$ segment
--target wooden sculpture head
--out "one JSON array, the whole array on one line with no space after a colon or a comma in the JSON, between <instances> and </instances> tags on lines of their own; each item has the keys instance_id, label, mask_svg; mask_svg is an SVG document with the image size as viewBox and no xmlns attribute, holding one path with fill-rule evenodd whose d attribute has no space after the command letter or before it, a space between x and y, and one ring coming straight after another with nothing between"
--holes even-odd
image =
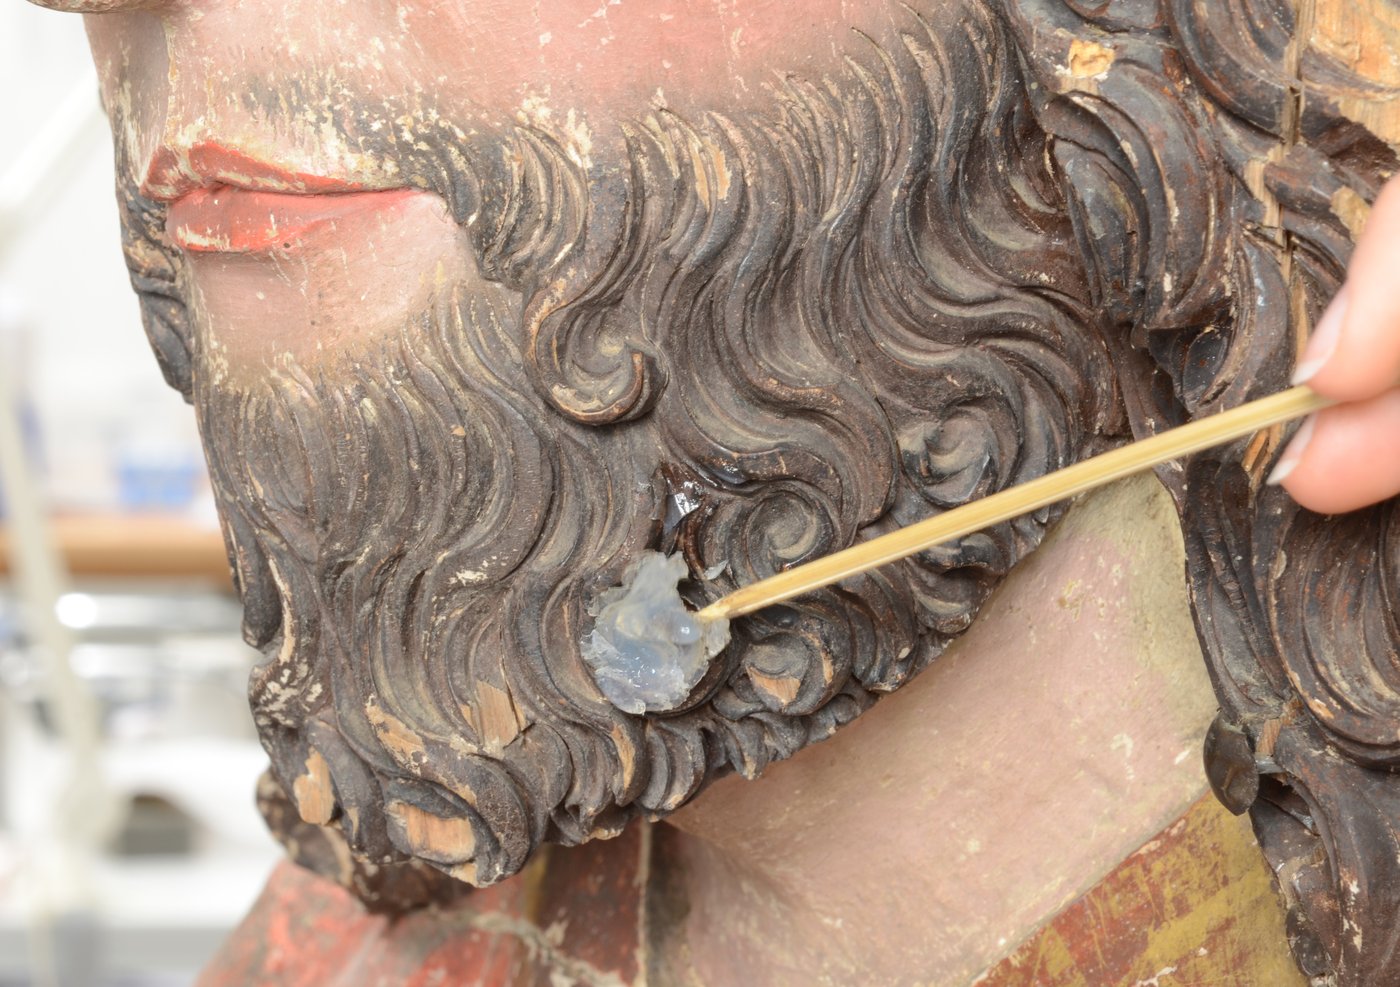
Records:
<instances>
[{"instance_id":1,"label":"wooden sculpture head","mask_svg":"<svg viewBox=\"0 0 1400 987\"><path fill-rule=\"evenodd\" d=\"M246 615L246 634L268 657L252 679L252 704L280 786L306 821L340 828L356 854L377 864L412 856L476 884L515 873L542 841L579 842L678 807L720 773L751 775L832 732L930 662L970 621L999 578L1039 541L1048 519L1035 517L736 625L733 642L687 698L634 716L606 699L578 654L591 604L644 548L682 552L701 597L1070 462L1111 425L1116 406L1106 350L1091 331L1074 236L1042 154L1007 154L1041 141L1001 25L977 4L872 4L762 5L734 16L722 4L552 5L547 17L526 6L438 2L340 7L281 3L171 4L90 19L123 166L129 255L158 353L199 414Z\"/></svg>"},{"instance_id":2,"label":"wooden sculpture head","mask_svg":"<svg viewBox=\"0 0 1400 987\"><path fill-rule=\"evenodd\" d=\"M543 842L576 843L676 809L722 773L752 775L836 730L937 658L1054 518L1039 514L734 624L731 642L687 697L628 713L606 698L578 651L593 603L645 549L682 553L693 601L1058 467L1131 430L1140 434L1281 386L1308 320L1337 285L1351 240L1344 205L1372 197L1395 155L1344 115L1368 90L1321 55L1303 83L1291 6L1160 0L866 0L487 3L474 0L42 0L85 13L117 145L128 262L158 358L199 414L250 638L267 656L252 678L252 705L273 765L267 800L278 829L321 826L359 861L361 894L394 862L484 885L516 872ZM1386 923L1344 892L1362 851L1310 821L1352 806L1323 749L1381 788L1397 759L1395 690L1373 685L1394 631L1330 627L1346 652L1310 648L1300 572L1259 558L1305 559L1342 538L1352 560L1376 554L1376 518L1330 528L1260 485L1278 445L1274 439L1162 471L1185 519L1197 621L1217 682L1243 795L1279 872L1298 873L1293 915L1343 972L1385 967L1382 931L1354 945L1336 915L1375 931ZM1328 573L1306 598L1392 598L1394 583L1362 564ZM1368 683L1354 703L1339 682Z\"/></svg>"}]
</instances>

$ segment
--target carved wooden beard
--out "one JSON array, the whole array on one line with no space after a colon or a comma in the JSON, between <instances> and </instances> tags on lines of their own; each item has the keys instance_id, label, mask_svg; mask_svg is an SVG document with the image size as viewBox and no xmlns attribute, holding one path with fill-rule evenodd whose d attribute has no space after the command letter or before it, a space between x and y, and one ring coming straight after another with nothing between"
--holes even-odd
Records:
<instances>
[{"instance_id":1,"label":"carved wooden beard","mask_svg":"<svg viewBox=\"0 0 1400 987\"><path fill-rule=\"evenodd\" d=\"M999 26L983 13L943 12L935 28L914 17L904 50L870 49L831 85L778 88L764 117L685 120L666 112L620 125L626 142L585 173L564 136L534 125L464 141L443 125L433 154L400 158L410 180L442 194L471 236L479 266L393 337L332 363L281 368L251 387L211 380L173 302L152 299L152 335L178 380L186 359L245 606L247 635L268 657L252 678L252 702L278 785L308 822L339 827L357 857L374 865L412 857L477 885L515 874L543 841L571 843L617 832L631 817L669 813L727 771L751 776L838 728L936 657L966 627L999 579L1038 542L1054 512L1043 512L735 624L734 641L679 711L633 717L605 702L579 654L587 604L645 548L682 552L707 596L1080 459L1117 420L1111 366L1085 306L1068 293L1084 283L1071 232L1041 155L1024 152L1041 141ZM945 64L990 63L986 76L951 82ZM158 218L132 196L131 230L153 232Z\"/></svg>"},{"instance_id":2,"label":"carved wooden beard","mask_svg":"<svg viewBox=\"0 0 1400 987\"><path fill-rule=\"evenodd\" d=\"M335 577L361 583L361 603L332 594L321 531L299 543L250 522L266 509L220 476L253 636L273 655L255 683L271 701L269 815L299 856L388 908L426 897L423 864L353 868L340 828L366 859L405 857L378 806L397 803L402 846L448 870L468 859L478 882L507 872L541 839L572 841L673 804L725 769L751 772L819 737L926 663L968 622L1000 574L1036 542L1046 516L996 531L749 624L689 708L673 716L629 717L601 704L576 656L578 597L616 577L631 550L655 543L684 550L692 570L729 563L711 591L1059 465L1119 428L1099 340L1112 353L1131 431L1141 436L1285 386L1300 335L1339 285L1353 239L1347 203L1368 203L1397 164L1391 149L1355 123L1358 100L1390 96L1329 51L1301 43L1292 4L988 0L999 21L969 1L910 15L908 48L858 51L842 78L776 91L768 115L748 120L655 118L621 125L628 151L583 168L563 135L535 126L468 141L444 127L427 155L346 131L349 145L395 158L410 184L440 192L471 237L486 288L473 276L383 349L382 372L354 381L301 377L302 400L274 408L317 434L335 413L356 424L340 387L382 393L394 409L430 407L441 425L466 408L514 409L516 435L539 442L549 471L515 473L525 499L551 512L508 584L432 572L414 590L405 563L478 502L443 501L439 515L335 518L393 535L366 548L393 570ZM1195 619L1223 708L1206 746L1207 772L1226 806L1249 813L1288 904L1290 941L1306 972L1352 986L1400 979L1400 834L1395 503L1331 520L1304 513L1263 481L1280 445L1274 434L1158 470L1182 514ZM127 250L150 334L170 380L189 394L201 371L160 209L125 190ZM478 607L429 635L464 651L421 650L430 581ZM313 627L342 651L312 651L282 700L276 646ZM422 659L388 708L368 654ZM474 339L496 376L485 390L428 369L466 361ZM410 587L409 621L373 609L373 580ZM469 455L418 421L434 470ZM395 721L433 742L403 762ZM508 732L521 732L497 754L452 746ZM516 652L471 631L483 619L513 637ZM271 565L308 601L283 608ZM662 513L676 493L703 506L682 519ZM287 531L308 528L304 505L292 504ZM387 366L398 360L403 386L386 391ZM228 430L207 420L211 447Z\"/></svg>"}]
</instances>

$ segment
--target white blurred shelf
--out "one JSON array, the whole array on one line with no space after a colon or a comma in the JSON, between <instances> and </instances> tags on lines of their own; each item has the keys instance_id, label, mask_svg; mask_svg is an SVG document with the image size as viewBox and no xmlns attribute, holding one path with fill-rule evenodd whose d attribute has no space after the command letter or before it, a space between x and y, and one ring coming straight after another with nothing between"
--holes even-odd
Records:
<instances>
[{"instance_id":1,"label":"white blurred shelf","mask_svg":"<svg viewBox=\"0 0 1400 987\"><path fill-rule=\"evenodd\" d=\"M99 958L104 977L171 976L190 978L201 969L253 903L280 854L271 845L264 851L220 852L175 859L104 859L97 867ZM28 917L20 903L0 897L0 978L23 981L29 971Z\"/></svg>"},{"instance_id":2,"label":"white blurred shelf","mask_svg":"<svg viewBox=\"0 0 1400 987\"><path fill-rule=\"evenodd\" d=\"M206 740L116 744L104 752L104 775L114 792L160 796L195 822L195 851L187 855L105 856L96 861L91 873L98 932L98 959L104 976L169 975L193 976L251 907L281 852L263 826L254 806L254 784L266 761L255 742ZM22 982L29 968L31 915L23 835L8 835L9 852L0 857L0 979ZM18 787L35 794L34 772L58 778L61 754L41 751L11 733L7 747L12 781L16 755L27 762ZM30 833L43 821L20 820Z\"/></svg>"},{"instance_id":3,"label":"white blurred shelf","mask_svg":"<svg viewBox=\"0 0 1400 987\"><path fill-rule=\"evenodd\" d=\"M245 677L258 656L239 639L239 607L226 593L191 587L187 580L127 580L116 582L84 582L60 600L55 612L79 638L71 656L72 667L97 701L104 735L96 774L109 799L90 797L94 789L82 787L84 805L77 816L63 797L70 779L69 756L48 725L41 679L45 668L32 654L24 613L0 593L0 987L30 985L33 946L50 940L33 932L42 907L90 915L93 921L77 924L78 944L64 942L63 956L82 956L88 928L99 975L65 981L63 987L171 987L188 984L250 907L281 853L257 813L254 790L268 759L256 739L246 704ZM141 806L121 841L128 854L107 853L86 867L58 841L67 821L105 818L107 806Z\"/></svg>"}]
</instances>

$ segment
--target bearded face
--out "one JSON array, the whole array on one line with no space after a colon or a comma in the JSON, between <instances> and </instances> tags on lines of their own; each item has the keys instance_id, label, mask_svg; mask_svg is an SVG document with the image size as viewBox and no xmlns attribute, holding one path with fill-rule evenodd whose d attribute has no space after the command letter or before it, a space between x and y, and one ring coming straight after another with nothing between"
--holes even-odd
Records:
<instances>
[{"instance_id":1,"label":"bearded face","mask_svg":"<svg viewBox=\"0 0 1400 987\"><path fill-rule=\"evenodd\" d=\"M302 862L345 880L369 903L394 910L513 874L542 842L575 843L675 809L725 772L751 775L830 733L936 659L1055 516L1044 511L742 620L688 696L613 705L579 651L595 606L644 551L670 552L690 603L1062 466L1122 432L1145 435L1284 386L1305 335L1341 282L1364 207L1397 170L1384 59L1356 59L1352 33L1383 36L1379 12L1305 18L1286 4L825 0L784 3L408 0L352 5L290 0L35 0L85 13L118 149L128 261L158 359L199 411L250 638L265 653L250 690L272 767L259 792L270 823ZM1392 887L1398 887L1395 768L1393 503L1338 519L1307 514L1264 483L1280 449L1271 433L1158 469L1181 514L1197 627L1221 708L1206 745L1208 772L1229 809L1248 812L1288 905L1289 938L1307 972L1347 984L1396 983Z\"/></svg>"},{"instance_id":2,"label":"bearded face","mask_svg":"<svg viewBox=\"0 0 1400 987\"><path fill-rule=\"evenodd\" d=\"M294 133L289 107L324 106L319 139L372 166L372 180L337 187L333 222L250 219L261 239L249 248L190 196L212 195L199 160L228 154L204 144L168 159L122 193L129 256L152 340L170 379L192 397L200 422L246 617L246 635L266 656L252 677L251 700L278 790L306 821L341 833L355 858L378 866L411 858L477 885L515 874L542 842L574 843L618 832L632 817L668 814L726 772L750 776L833 732L928 664L967 626L1000 578L1038 542L1054 511L1024 518L734 623L731 643L680 705L633 715L608 702L580 653L591 606L645 549L681 554L689 572L684 594L699 604L761 577L1060 467L1118 428L1108 359L1091 326L1072 238L1024 92L1000 25L974 3L900 11L885 41L853 34L829 73L772 77L746 112L674 110L659 95L646 113L587 122L539 109L455 119L441 102L353 92L246 90L245 112ZM328 230L361 245L329 264L306 245ZM394 205L357 211L355 189L404 187ZM952 86L950 65L982 64ZM349 283L354 304L325 301Z\"/></svg>"}]
</instances>

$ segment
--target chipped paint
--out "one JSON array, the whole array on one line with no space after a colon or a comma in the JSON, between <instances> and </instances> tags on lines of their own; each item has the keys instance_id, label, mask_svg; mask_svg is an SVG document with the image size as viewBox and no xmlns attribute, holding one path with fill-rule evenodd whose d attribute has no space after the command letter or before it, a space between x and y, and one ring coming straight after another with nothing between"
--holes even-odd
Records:
<instances>
[{"instance_id":1,"label":"chipped paint","mask_svg":"<svg viewBox=\"0 0 1400 987\"><path fill-rule=\"evenodd\" d=\"M477 683L477 696L480 713L479 724L485 749L493 755L498 755L519 736L521 728L520 715L508 692L487 681Z\"/></svg>"},{"instance_id":2,"label":"chipped paint","mask_svg":"<svg viewBox=\"0 0 1400 987\"><path fill-rule=\"evenodd\" d=\"M755 687L778 703L780 707L790 704L796 697L801 685L801 679L794 677L769 676L751 667L748 674Z\"/></svg>"},{"instance_id":3,"label":"chipped paint","mask_svg":"<svg viewBox=\"0 0 1400 987\"><path fill-rule=\"evenodd\" d=\"M320 752L313 750L305 763L305 773L294 780L293 787L293 797L300 816L305 822L316 825L325 825L331 821L336 805L328 764Z\"/></svg>"},{"instance_id":4,"label":"chipped paint","mask_svg":"<svg viewBox=\"0 0 1400 987\"><path fill-rule=\"evenodd\" d=\"M1343 186L1332 196L1330 203L1331 211L1345 225L1353 240L1360 237L1370 213L1370 206L1362 197L1349 187Z\"/></svg>"},{"instance_id":5,"label":"chipped paint","mask_svg":"<svg viewBox=\"0 0 1400 987\"><path fill-rule=\"evenodd\" d=\"M1089 39L1075 38L1070 45L1067 68L1069 74L1072 78L1081 80L1090 79L1101 81L1105 79L1116 58L1116 51L1111 47Z\"/></svg>"},{"instance_id":6,"label":"chipped paint","mask_svg":"<svg viewBox=\"0 0 1400 987\"><path fill-rule=\"evenodd\" d=\"M425 747L423 739L402 722L381 707L376 696L371 695L365 707L367 716L379 740L399 763L407 767L414 767L415 761L425 755Z\"/></svg>"},{"instance_id":7,"label":"chipped paint","mask_svg":"<svg viewBox=\"0 0 1400 987\"><path fill-rule=\"evenodd\" d=\"M1141 987L1181 987L1206 983L1267 984L1271 987L1305 987L1307 981L1296 968L1286 946L1283 907L1275 896L1269 867L1259 855L1247 818L1232 816L1207 793L1168 828L1129 857L1098 884L975 981L978 987L1098 987L1109 983Z\"/></svg>"}]
</instances>

